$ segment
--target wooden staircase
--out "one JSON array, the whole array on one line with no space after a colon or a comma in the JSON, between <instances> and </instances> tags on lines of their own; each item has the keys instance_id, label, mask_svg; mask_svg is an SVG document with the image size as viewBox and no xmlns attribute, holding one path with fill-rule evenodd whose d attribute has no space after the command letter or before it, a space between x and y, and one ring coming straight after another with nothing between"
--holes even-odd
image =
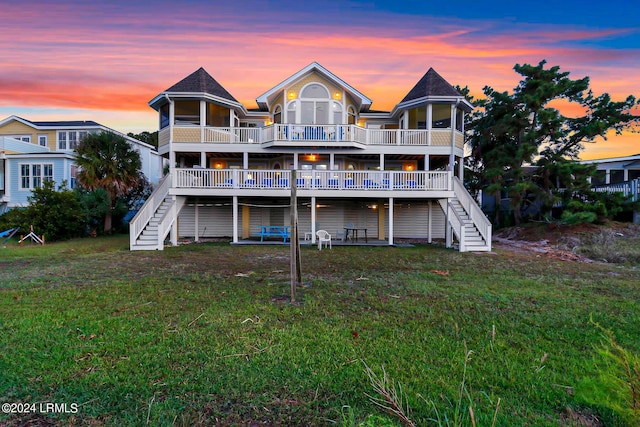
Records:
<instances>
[{"instance_id":1,"label":"wooden staircase","mask_svg":"<svg viewBox=\"0 0 640 427\"><path fill-rule=\"evenodd\" d=\"M159 237L159 230L160 224L162 220L168 212L173 201L171 197L168 196L162 201L149 221L131 248L131 250L161 250L160 246L161 242L164 247L163 241L166 236Z\"/></svg>"},{"instance_id":2,"label":"wooden staircase","mask_svg":"<svg viewBox=\"0 0 640 427\"><path fill-rule=\"evenodd\" d=\"M166 175L143 206L130 223L130 250L163 250L164 246L164 241L177 219L179 212L186 202L186 197L169 196L168 192L171 179L169 175Z\"/></svg>"},{"instance_id":3,"label":"wooden staircase","mask_svg":"<svg viewBox=\"0 0 640 427\"><path fill-rule=\"evenodd\" d=\"M447 237L446 239L448 248L453 245L452 237L456 238L461 252L474 251L491 251L491 235L492 227L489 221L458 178L453 177L455 197L450 199L442 199L438 201L446 214L448 222Z\"/></svg>"}]
</instances>

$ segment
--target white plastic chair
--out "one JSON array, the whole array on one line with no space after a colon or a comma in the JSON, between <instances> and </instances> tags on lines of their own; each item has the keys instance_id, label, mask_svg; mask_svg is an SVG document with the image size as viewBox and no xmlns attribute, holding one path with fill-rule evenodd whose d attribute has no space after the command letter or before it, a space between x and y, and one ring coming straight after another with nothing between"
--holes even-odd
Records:
<instances>
[{"instance_id":1,"label":"white plastic chair","mask_svg":"<svg viewBox=\"0 0 640 427\"><path fill-rule=\"evenodd\" d=\"M324 241L325 248L328 247L330 248L328 249L332 249L331 238L331 236L327 231L323 230L317 230L316 234L318 241L318 249L322 251L322 245Z\"/></svg>"}]
</instances>

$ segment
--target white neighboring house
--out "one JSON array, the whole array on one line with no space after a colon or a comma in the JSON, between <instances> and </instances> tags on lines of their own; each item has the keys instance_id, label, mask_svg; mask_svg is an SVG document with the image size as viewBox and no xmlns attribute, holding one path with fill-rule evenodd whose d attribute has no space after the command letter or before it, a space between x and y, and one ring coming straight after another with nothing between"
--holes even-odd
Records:
<instances>
[{"instance_id":1,"label":"white neighboring house","mask_svg":"<svg viewBox=\"0 0 640 427\"><path fill-rule=\"evenodd\" d=\"M11 116L0 121L0 214L13 207L25 206L34 188L42 186L44 182L53 181L58 185L65 181L70 189L75 187L77 170L74 150L78 143L86 134L107 131L123 136L140 155L142 163L142 171L154 187L163 175L163 160L154 147L93 121L32 121L16 116Z\"/></svg>"},{"instance_id":2,"label":"white neighboring house","mask_svg":"<svg viewBox=\"0 0 640 427\"><path fill-rule=\"evenodd\" d=\"M631 181L640 178L640 154L629 155L629 156L609 158L582 161L583 164L597 164L597 174L595 179L592 179L592 185L596 186L600 185L615 184Z\"/></svg>"},{"instance_id":3,"label":"white neighboring house","mask_svg":"<svg viewBox=\"0 0 640 427\"><path fill-rule=\"evenodd\" d=\"M603 192L618 192L622 193L626 196L630 196L633 202L640 200L640 154L637 154L628 156L582 161L583 164L593 164L597 165L597 172L595 177L591 181L592 187L594 191ZM640 225L640 212L635 211L633 218L633 222Z\"/></svg>"}]
</instances>

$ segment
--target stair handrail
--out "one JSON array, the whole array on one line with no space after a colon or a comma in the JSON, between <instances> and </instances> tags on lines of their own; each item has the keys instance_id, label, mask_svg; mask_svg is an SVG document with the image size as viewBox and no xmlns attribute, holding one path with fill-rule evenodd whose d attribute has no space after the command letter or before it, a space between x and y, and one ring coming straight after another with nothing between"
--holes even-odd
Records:
<instances>
[{"instance_id":1,"label":"stair handrail","mask_svg":"<svg viewBox=\"0 0 640 427\"><path fill-rule=\"evenodd\" d=\"M171 226L175 220L176 216L176 200L172 200L167 209L162 216L158 222L158 226L157 237L158 239L157 244L159 249L163 247L165 237L166 237L170 230Z\"/></svg>"},{"instance_id":2,"label":"stair handrail","mask_svg":"<svg viewBox=\"0 0 640 427\"><path fill-rule=\"evenodd\" d=\"M459 241L460 247L460 251L466 251L465 238L464 223L461 218L452 206L451 203L447 201L447 212L448 220L454 232L457 236Z\"/></svg>"},{"instance_id":3,"label":"stair handrail","mask_svg":"<svg viewBox=\"0 0 640 427\"><path fill-rule=\"evenodd\" d=\"M483 238L488 246L491 247L492 229L491 223L458 177L454 176L453 179L453 189L456 196Z\"/></svg>"},{"instance_id":4,"label":"stair handrail","mask_svg":"<svg viewBox=\"0 0 640 427\"><path fill-rule=\"evenodd\" d=\"M154 214L158 207L162 202L168 193L171 183L170 173L162 178L157 187L146 201L142 207L130 222L129 224L130 240L130 247L133 247L138 238Z\"/></svg>"}]
</instances>

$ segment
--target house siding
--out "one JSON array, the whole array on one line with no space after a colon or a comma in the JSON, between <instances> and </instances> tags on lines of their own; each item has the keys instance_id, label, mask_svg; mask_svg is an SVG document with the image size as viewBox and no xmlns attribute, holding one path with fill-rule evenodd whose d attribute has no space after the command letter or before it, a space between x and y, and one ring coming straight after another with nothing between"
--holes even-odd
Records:
<instances>
[{"instance_id":1,"label":"house siding","mask_svg":"<svg viewBox=\"0 0 640 427\"><path fill-rule=\"evenodd\" d=\"M179 214L179 238L191 238L195 237L196 211L195 203L198 203L198 237L210 237L228 238L233 235L232 199L200 199L190 198ZM416 238L425 239L429 237L429 216L431 211L431 238L440 239L445 237L445 215L436 201L396 201L394 208L394 237L399 238ZM376 239L378 235L378 210L360 206L368 203L364 201L353 202L340 200L316 199L316 204L320 206L316 212L316 228L326 230L333 236L344 232L344 227L350 223L361 228L367 228L368 239ZM290 225L290 211L288 207L282 207L289 201L262 199L261 206L249 206L249 235L256 237L261 225ZM298 229L301 236L306 232L311 231L311 211L308 207L310 200L299 199L298 222ZM385 238L388 238L388 206L384 207L376 201L369 201L369 204L376 204L385 209ZM238 228L242 235L242 215L240 211L238 219ZM243 203L251 203L247 200L241 200L239 208L241 212Z\"/></svg>"},{"instance_id":2,"label":"house siding","mask_svg":"<svg viewBox=\"0 0 640 427\"><path fill-rule=\"evenodd\" d=\"M70 167L72 163L70 159L66 158L56 158L36 157L32 156L28 158L15 158L7 159L6 166L7 166L6 175L15 178L8 181L8 188L10 196L9 206L12 207L26 206L29 202L29 198L32 194L32 189L24 189L20 188L21 179L20 178L20 171L21 165L26 164L30 165L37 164L53 164L53 178L56 190L65 181L69 182Z\"/></svg>"}]
</instances>

